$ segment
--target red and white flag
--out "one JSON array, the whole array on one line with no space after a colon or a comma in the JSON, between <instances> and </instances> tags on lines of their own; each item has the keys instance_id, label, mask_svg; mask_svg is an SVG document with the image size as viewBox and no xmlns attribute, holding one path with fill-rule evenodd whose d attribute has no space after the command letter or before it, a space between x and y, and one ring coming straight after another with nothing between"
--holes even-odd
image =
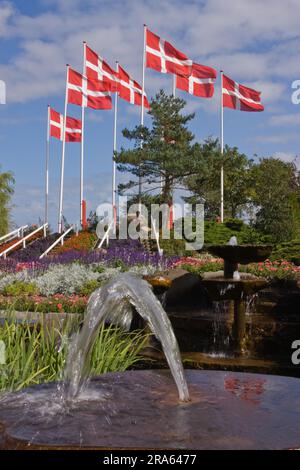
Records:
<instances>
[{"instance_id":1,"label":"red and white flag","mask_svg":"<svg viewBox=\"0 0 300 470\"><path fill-rule=\"evenodd\" d=\"M141 106L142 102L142 87L128 75L128 73L119 65L119 96L123 99L133 104ZM149 109L150 106L146 95L144 91L144 107Z\"/></svg>"},{"instance_id":2,"label":"red and white flag","mask_svg":"<svg viewBox=\"0 0 300 470\"><path fill-rule=\"evenodd\" d=\"M105 91L117 92L119 87L118 78L118 73L114 70L96 53L89 47L85 44L86 58L86 62L85 67L86 71L86 75L88 79L99 81L103 83Z\"/></svg>"},{"instance_id":3,"label":"red and white flag","mask_svg":"<svg viewBox=\"0 0 300 470\"><path fill-rule=\"evenodd\" d=\"M66 117L66 127L65 142L81 142L82 128L82 121L71 117ZM50 123L49 121L50 133L49 131L50 136L58 139L62 141L63 139L63 125L64 119L63 115L50 108Z\"/></svg>"},{"instance_id":4,"label":"red and white flag","mask_svg":"<svg viewBox=\"0 0 300 470\"><path fill-rule=\"evenodd\" d=\"M261 92L252 89L238 83L234 81L227 76L223 75L223 84L222 88L223 98L223 107L225 107L242 111L253 112L257 112L264 111L264 107L261 102Z\"/></svg>"},{"instance_id":5,"label":"red and white flag","mask_svg":"<svg viewBox=\"0 0 300 470\"><path fill-rule=\"evenodd\" d=\"M110 92L104 89L105 87L102 82L95 80L91 80L72 69L69 67L68 80L68 103L72 103L84 107L89 107L95 109L112 109L112 102Z\"/></svg>"},{"instance_id":6,"label":"red and white flag","mask_svg":"<svg viewBox=\"0 0 300 470\"><path fill-rule=\"evenodd\" d=\"M214 94L214 85L217 74L216 70L210 67L194 63L192 65L192 73L189 77L177 76L176 79L176 87L193 95L200 97L207 98L211 98Z\"/></svg>"},{"instance_id":7,"label":"red and white flag","mask_svg":"<svg viewBox=\"0 0 300 470\"><path fill-rule=\"evenodd\" d=\"M146 34L146 66L162 73L166 73L175 74L183 76L190 76L192 69L192 61L184 54L172 46L169 42L162 39L147 29Z\"/></svg>"}]
</instances>

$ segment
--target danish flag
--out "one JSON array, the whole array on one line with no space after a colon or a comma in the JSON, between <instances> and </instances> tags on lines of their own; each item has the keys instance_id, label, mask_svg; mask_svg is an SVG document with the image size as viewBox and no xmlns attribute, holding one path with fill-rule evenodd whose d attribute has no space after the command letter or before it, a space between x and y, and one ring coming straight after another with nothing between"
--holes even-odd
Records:
<instances>
[{"instance_id":1,"label":"danish flag","mask_svg":"<svg viewBox=\"0 0 300 470\"><path fill-rule=\"evenodd\" d=\"M138 105L142 105L142 87L128 75L128 74L120 65L118 74L119 78L119 96L123 99L133 104ZM144 108L150 108L150 106L146 95L144 91Z\"/></svg>"},{"instance_id":2,"label":"danish flag","mask_svg":"<svg viewBox=\"0 0 300 470\"><path fill-rule=\"evenodd\" d=\"M192 74L188 77L176 76L176 87L191 94L199 97L208 98L212 97L214 94L214 85L217 74L216 70L210 67L194 63L192 65Z\"/></svg>"},{"instance_id":3,"label":"danish flag","mask_svg":"<svg viewBox=\"0 0 300 470\"><path fill-rule=\"evenodd\" d=\"M72 103L84 107L89 107L95 109L112 109L112 102L111 97L109 91L105 91L103 83L98 81L89 79L69 67L67 84L68 90L68 103Z\"/></svg>"},{"instance_id":4,"label":"danish flag","mask_svg":"<svg viewBox=\"0 0 300 470\"><path fill-rule=\"evenodd\" d=\"M85 54L86 60L85 65L86 75L88 79L100 81L104 84L104 90L106 91L117 92L119 87L118 78L117 72L112 69L102 58L89 47L85 43Z\"/></svg>"},{"instance_id":5,"label":"danish flag","mask_svg":"<svg viewBox=\"0 0 300 470\"><path fill-rule=\"evenodd\" d=\"M223 107L225 107L242 111L253 112L259 112L264 111L264 107L261 102L261 92L252 89L238 83L234 81L227 76L223 75L222 85L223 103Z\"/></svg>"},{"instance_id":6,"label":"danish flag","mask_svg":"<svg viewBox=\"0 0 300 470\"><path fill-rule=\"evenodd\" d=\"M184 76L191 76L192 61L184 54L175 48L168 42L162 39L147 29L146 32L146 66L162 73L169 73Z\"/></svg>"},{"instance_id":7,"label":"danish flag","mask_svg":"<svg viewBox=\"0 0 300 470\"><path fill-rule=\"evenodd\" d=\"M65 142L81 142L82 128L82 121L71 117L67 117L66 119ZM58 139L62 141L63 139L63 125L64 119L63 115L50 108L50 120L49 124L50 128L50 136Z\"/></svg>"}]
</instances>

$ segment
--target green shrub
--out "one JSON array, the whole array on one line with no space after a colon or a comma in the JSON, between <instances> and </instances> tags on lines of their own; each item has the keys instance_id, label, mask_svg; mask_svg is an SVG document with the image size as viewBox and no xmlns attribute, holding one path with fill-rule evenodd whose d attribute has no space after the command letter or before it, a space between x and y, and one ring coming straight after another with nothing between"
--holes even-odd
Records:
<instances>
[{"instance_id":1,"label":"green shrub","mask_svg":"<svg viewBox=\"0 0 300 470\"><path fill-rule=\"evenodd\" d=\"M160 246L163 250L165 255L168 256L183 256L190 252L187 251L185 245L185 241L183 240L176 240L172 238L168 239L170 240L164 239L160 239Z\"/></svg>"},{"instance_id":2,"label":"green shrub","mask_svg":"<svg viewBox=\"0 0 300 470\"><path fill-rule=\"evenodd\" d=\"M88 296L92 294L95 290L101 286L101 282L100 282L96 280L92 280L88 281L80 288L79 293L81 295Z\"/></svg>"},{"instance_id":3,"label":"green shrub","mask_svg":"<svg viewBox=\"0 0 300 470\"><path fill-rule=\"evenodd\" d=\"M273 251L270 257L271 260L279 260L283 259L293 263L298 266L300 266L300 239L296 239L291 241L282 243L276 246L276 247Z\"/></svg>"},{"instance_id":4,"label":"green shrub","mask_svg":"<svg viewBox=\"0 0 300 470\"><path fill-rule=\"evenodd\" d=\"M207 263L197 266L196 265L184 264L180 266L183 269L195 274L200 274L206 272L216 272L220 271L224 269L224 265L223 262L207 262Z\"/></svg>"},{"instance_id":5,"label":"green shrub","mask_svg":"<svg viewBox=\"0 0 300 470\"><path fill-rule=\"evenodd\" d=\"M244 225L244 223L242 220L233 218L229 218L231 219L226 219L224 222L225 226L231 230L240 232L242 229Z\"/></svg>"},{"instance_id":6,"label":"green shrub","mask_svg":"<svg viewBox=\"0 0 300 470\"><path fill-rule=\"evenodd\" d=\"M3 295L10 296L26 296L33 295L38 292L37 291L37 286L33 283L28 283L21 281L16 281L4 287L2 291Z\"/></svg>"},{"instance_id":7,"label":"green shrub","mask_svg":"<svg viewBox=\"0 0 300 470\"><path fill-rule=\"evenodd\" d=\"M112 267L115 268L119 268L121 272L125 272L128 271L128 267L125 262L121 259L115 259L112 264Z\"/></svg>"}]
</instances>

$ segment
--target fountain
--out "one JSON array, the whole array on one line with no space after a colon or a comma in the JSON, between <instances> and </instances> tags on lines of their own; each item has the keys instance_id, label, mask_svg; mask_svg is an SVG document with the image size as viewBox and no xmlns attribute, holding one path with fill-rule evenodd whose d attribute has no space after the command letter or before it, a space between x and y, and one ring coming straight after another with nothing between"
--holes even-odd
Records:
<instances>
[{"instance_id":1,"label":"fountain","mask_svg":"<svg viewBox=\"0 0 300 470\"><path fill-rule=\"evenodd\" d=\"M0 400L0 447L7 449L200 449L277 449L300 448L300 383L298 379L235 372L183 370L177 343L169 319L147 282L129 274L122 274L91 295L83 327L71 344L63 382L33 386L18 392L4 394ZM134 370L121 373L109 373L89 380L89 355L101 321L110 321L128 328L132 318L132 307L147 321L154 334L160 339L173 376L166 370Z\"/></svg>"},{"instance_id":2,"label":"fountain","mask_svg":"<svg viewBox=\"0 0 300 470\"><path fill-rule=\"evenodd\" d=\"M238 268L239 263L245 265L254 262L261 262L266 260L271 253L273 247L266 245L260 245L256 246L252 245L238 245L236 237L232 237L227 245L223 245L211 246L208 248L210 252L224 260L224 276L219 273L207 273L204 277L202 281L210 296L215 301L230 300L234 318L233 325L234 348L237 355L242 354L244 345L246 320L245 315L247 297L254 295L258 291L263 289L267 284L267 280L245 273L239 273Z\"/></svg>"}]
</instances>

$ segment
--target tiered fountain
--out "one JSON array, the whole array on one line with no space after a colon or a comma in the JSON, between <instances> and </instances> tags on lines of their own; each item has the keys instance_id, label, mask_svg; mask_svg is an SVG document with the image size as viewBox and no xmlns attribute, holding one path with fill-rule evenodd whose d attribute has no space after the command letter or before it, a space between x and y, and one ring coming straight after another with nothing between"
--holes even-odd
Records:
<instances>
[{"instance_id":1,"label":"tiered fountain","mask_svg":"<svg viewBox=\"0 0 300 470\"><path fill-rule=\"evenodd\" d=\"M267 281L261 278L245 273L239 273L238 266L240 264L246 265L250 263L265 261L271 253L273 247L269 246L238 245L236 237L232 237L228 245L221 245L208 247L210 252L224 260L224 274L216 273L207 273L202 281L210 296L215 301L230 300L234 318L233 327L234 349L237 354L243 353L244 342L245 338L246 315L246 301L248 297L253 295L267 285Z\"/></svg>"},{"instance_id":2,"label":"tiered fountain","mask_svg":"<svg viewBox=\"0 0 300 470\"><path fill-rule=\"evenodd\" d=\"M175 337L168 317L146 281L128 274L121 275L91 295L83 327L71 344L63 382L40 385L4 395L0 401L0 445L7 449L59 449L63 448L124 449L278 449L300 448L300 381L294 378L216 371L184 371ZM89 355L101 323L106 320L128 327L132 317L132 306L148 322L151 329L161 342L177 387L178 395L171 374L167 371L154 371L148 370L106 374L89 380ZM217 285L227 286L233 281L218 279L207 282L208 289L215 291ZM225 261L245 260L238 247L233 247L238 257L228 256L224 251ZM255 285L246 279L243 287L253 290ZM241 284L235 284L235 292L241 292ZM239 302L242 297L235 294L234 299Z\"/></svg>"}]
</instances>

